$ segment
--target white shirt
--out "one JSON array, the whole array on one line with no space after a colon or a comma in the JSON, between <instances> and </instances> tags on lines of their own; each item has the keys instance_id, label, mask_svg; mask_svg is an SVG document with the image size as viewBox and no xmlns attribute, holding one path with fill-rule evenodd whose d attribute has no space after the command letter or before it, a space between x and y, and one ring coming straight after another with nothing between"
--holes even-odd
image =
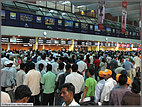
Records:
<instances>
[{"instance_id":1,"label":"white shirt","mask_svg":"<svg viewBox=\"0 0 142 107\"><path fill-rule=\"evenodd\" d=\"M24 82L24 85L27 85L30 89L32 93L32 96L37 95L40 93L40 84L41 76L40 72L33 69L31 70L26 74Z\"/></svg>"},{"instance_id":2,"label":"white shirt","mask_svg":"<svg viewBox=\"0 0 142 107\"><path fill-rule=\"evenodd\" d=\"M110 92L113 88L113 86L114 88L116 84L117 86L117 82L112 78L109 78L109 79L105 81L105 83L101 96L101 102L105 101L109 101Z\"/></svg>"},{"instance_id":3,"label":"white shirt","mask_svg":"<svg viewBox=\"0 0 142 107\"><path fill-rule=\"evenodd\" d=\"M11 100L9 94L5 92L1 91L1 103L11 103Z\"/></svg>"},{"instance_id":4,"label":"white shirt","mask_svg":"<svg viewBox=\"0 0 142 107\"><path fill-rule=\"evenodd\" d=\"M82 75L81 75L76 72L72 72L71 74L67 75L65 79L65 83L72 83L75 87L75 94L80 93L82 90L84 83L84 79Z\"/></svg>"},{"instance_id":5,"label":"white shirt","mask_svg":"<svg viewBox=\"0 0 142 107\"><path fill-rule=\"evenodd\" d=\"M89 57L90 61L90 64L93 64L94 58L93 60L93 56L91 56Z\"/></svg>"},{"instance_id":6,"label":"white shirt","mask_svg":"<svg viewBox=\"0 0 142 107\"><path fill-rule=\"evenodd\" d=\"M74 99L73 100L68 106L80 106ZM66 105L65 101L62 105L62 106L66 106Z\"/></svg>"},{"instance_id":7,"label":"white shirt","mask_svg":"<svg viewBox=\"0 0 142 107\"><path fill-rule=\"evenodd\" d=\"M78 67L78 71L82 73L83 70L87 69L87 65L84 61L80 60L82 61L77 62ZM83 72L83 76L85 76L85 72Z\"/></svg>"},{"instance_id":8,"label":"white shirt","mask_svg":"<svg viewBox=\"0 0 142 107\"><path fill-rule=\"evenodd\" d=\"M141 65L141 60L137 55L136 57L135 55L134 60L136 67L140 67Z\"/></svg>"},{"instance_id":9,"label":"white shirt","mask_svg":"<svg viewBox=\"0 0 142 107\"><path fill-rule=\"evenodd\" d=\"M17 82L17 86L23 85L23 84L25 77L26 74L24 70L22 70L22 69L18 71L16 77Z\"/></svg>"},{"instance_id":10,"label":"white shirt","mask_svg":"<svg viewBox=\"0 0 142 107\"><path fill-rule=\"evenodd\" d=\"M41 64L41 62L44 66L44 68L43 68L46 72L47 62L45 60L42 60L38 61L35 65L35 70L39 71L38 67L39 69L39 64Z\"/></svg>"},{"instance_id":11,"label":"white shirt","mask_svg":"<svg viewBox=\"0 0 142 107\"><path fill-rule=\"evenodd\" d=\"M102 80L101 80L97 83L95 91L95 103L98 103L101 98L101 94L104 86L105 84L105 79L104 79Z\"/></svg>"},{"instance_id":12,"label":"white shirt","mask_svg":"<svg viewBox=\"0 0 142 107\"><path fill-rule=\"evenodd\" d=\"M106 59L108 63L110 63L112 58L108 56Z\"/></svg>"},{"instance_id":13,"label":"white shirt","mask_svg":"<svg viewBox=\"0 0 142 107\"><path fill-rule=\"evenodd\" d=\"M57 62L53 62L52 65L52 72L55 74L59 73L58 72L58 70L57 70L59 66L59 64Z\"/></svg>"}]
</instances>

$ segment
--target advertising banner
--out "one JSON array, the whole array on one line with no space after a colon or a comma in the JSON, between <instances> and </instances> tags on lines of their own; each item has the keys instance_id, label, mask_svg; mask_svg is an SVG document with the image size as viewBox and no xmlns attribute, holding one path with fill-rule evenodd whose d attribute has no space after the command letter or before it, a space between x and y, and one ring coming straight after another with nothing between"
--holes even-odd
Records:
<instances>
[{"instance_id":1,"label":"advertising banner","mask_svg":"<svg viewBox=\"0 0 142 107\"><path fill-rule=\"evenodd\" d=\"M104 6L105 2L103 1L99 2L98 3L98 24L99 30L104 30L104 26L105 12L105 7Z\"/></svg>"},{"instance_id":2,"label":"advertising banner","mask_svg":"<svg viewBox=\"0 0 142 107\"><path fill-rule=\"evenodd\" d=\"M124 33L126 32L126 23L127 15L127 11L123 10L122 11L122 15L121 28L121 32Z\"/></svg>"}]
</instances>

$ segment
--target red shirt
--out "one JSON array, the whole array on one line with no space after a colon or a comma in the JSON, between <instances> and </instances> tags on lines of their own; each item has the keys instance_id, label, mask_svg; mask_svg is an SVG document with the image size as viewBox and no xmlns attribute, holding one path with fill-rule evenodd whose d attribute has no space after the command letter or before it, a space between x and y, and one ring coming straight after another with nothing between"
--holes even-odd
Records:
<instances>
[{"instance_id":1,"label":"red shirt","mask_svg":"<svg viewBox=\"0 0 142 107\"><path fill-rule=\"evenodd\" d=\"M93 63L96 64L94 65L98 67L100 63L100 60L98 59L94 60Z\"/></svg>"}]
</instances>

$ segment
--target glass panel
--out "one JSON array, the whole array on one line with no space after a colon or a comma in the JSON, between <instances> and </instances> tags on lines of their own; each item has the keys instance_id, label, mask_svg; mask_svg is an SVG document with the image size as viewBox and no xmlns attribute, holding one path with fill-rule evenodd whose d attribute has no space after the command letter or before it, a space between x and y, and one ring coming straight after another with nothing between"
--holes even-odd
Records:
<instances>
[{"instance_id":1,"label":"glass panel","mask_svg":"<svg viewBox=\"0 0 142 107\"><path fill-rule=\"evenodd\" d=\"M79 21L80 23L80 20L75 17L71 17L73 21Z\"/></svg>"},{"instance_id":2,"label":"glass panel","mask_svg":"<svg viewBox=\"0 0 142 107\"><path fill-rule=\"evenodd\" d=\"M57 2L56 9L60 10L64 10L64 5L62 4L58 4Z\"/></svg>"},{"instance_id":3,"label":"glass panel","mask_svg":"<svg viewBox=\"0 0 142 107\"><path fill-rule=\"evenodd\" d=\"M43 12L40 11L36 11L36 15L46 15L41 13Z\"/></svg>"},{"instance_id":4,"label":"glass panel","mask_svg":"<svg viewBox=\"0 0 142 107\"><path fill-rule=\"evenodd\" d=\"M62 16L59 14L53 13L53 15L54 17L62 19Z\"/></svg>"},{"instance_id":5,"label":"glass panel","mask_svg":"<svg viewBox=\"0 0 142 107\"><path fill-rule=\"evenodd\" d=\"M70 12L71 12L71 6L65 6L65 11Z\"/></svg>"},{"instance_id":6,"label":"glass panel","mask_svg":"<svg viewBox=\"0 0 142 107\"><path fill-rule=\"evenodd\" d=\"M79 19L81 22L85 22L86 24L86 22L82 16L78 15L76 15Z\"/></svg>"},{"instance_id":7,"label":"glass panel","mask_svg":"<svg viewBox=\"0 0 142 107\"><path fill-rule=\"evenodd\" d=\"M33 10L39 10L39 8L35 6L31 5L28 5L29 8Z\"/></svg>"},{"instance_id":8,"label":"glass panel","mask_svg":"<svg viewBox=\"0 0 142 107\"><path fill-rule=\"evenodd\" d=\"M71 17L76 17L74 14L70 13L67 14Z\"/></svg>"},{"instance_id":9,"label":"glass panel","mask_svg":"<svg viewBox=\"0 0 142 107\"><path fill-rule=\"evenodd\" d=\"M55 2L53 2L47 1L47 7L55 9Z\"/></svg>"},{"instance_id":10,"label":"glass panel","mask_svg":"<svg viewBox=\"0 0 142 107\"><path fill-rule=\"evenodd\" d=\"M51 13L47 12L43 12L44 16L49 16L53 17L53 15Z\"/></svg>"},{"instance_id":11,"label":"glass panel","mask_svg":"<svg viewBox=\"0 0 142 107\"><path fill-rule=\"evenodd\" d=\"M77 13L79 12L79 8L76 7L78 6L74 6L74 12Z\"/></svg>"},{"instance_id":12,"label":"glass panel","mask_svg":"<svg viewBox=\"0 0 142 107\"><path fill-rule=\"evenodd\" d=\"M25 4L15 2L16 6L22 8L28 9L27 5Z\"/></svg>"},{"instance_id":13,"label":"glass panel","mask_svg":"<svg viewBox=\"0 0 142 107\"><path fill-rule=\"evenodd\" d=\"M15 6L15 4L11 1L3 1L2 4L6 5Z\"/></svg>"}]
</instances>

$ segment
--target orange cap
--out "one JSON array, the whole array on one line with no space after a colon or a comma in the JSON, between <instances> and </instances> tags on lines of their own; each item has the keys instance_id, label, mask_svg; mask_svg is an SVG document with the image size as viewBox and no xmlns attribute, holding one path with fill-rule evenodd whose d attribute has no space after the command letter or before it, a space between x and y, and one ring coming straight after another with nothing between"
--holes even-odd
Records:
<instances>
[{"instance_id":1,"label":"orange cap","mask_svg":"<svg viewBox=\"0 0 142 107\"><path fill-rule=\"evenodd\" d=\"M117 83L119 79L119 76L122 74L118 74L117 73L116 78Z\"/></svg>"},{"instance_id":2,"label":"orange cap","mask_svg":"<svg viewBox=\"0 0 142 107\"><path fill-rule=\"evenodd\" d=\"M127 76L127 84L129 85L131 83L131 79Z\"/></svg>"},{"instance_id":3,"label":"orange cap","mask_svg":"<svg viewBox=\"0 0 142 107\"><path fill-rule=\"evenodd\" d=\"M112 75L112 71L108 69L105 69L104 74L105 75Z\"/></svg>"},{"instance_id":4,"label":"orange cap","mask_svg":"<svg viewBox=\"0 0 142 107\"><path fill-rule=\"evenodd\" d=\"M104 77L104 71L99 71L99 75L100 77Z\"/></svg>"}]
</instances>

